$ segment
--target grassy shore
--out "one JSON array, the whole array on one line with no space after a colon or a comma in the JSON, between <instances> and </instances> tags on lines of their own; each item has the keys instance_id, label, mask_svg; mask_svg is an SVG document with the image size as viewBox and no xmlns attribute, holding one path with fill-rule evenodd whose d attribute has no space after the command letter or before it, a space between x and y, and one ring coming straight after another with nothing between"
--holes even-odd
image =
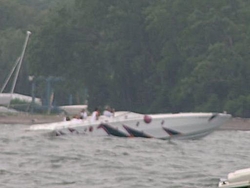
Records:
<instances>
[{"instance_id":1,"label":"grassy shore","mask_svg":"<svg viewBox=\"0 0 250 188\"><path fill-rule=\"evenodd\" d=\"M250 119L248 118L233 117L230 121L221 127L220 130L235 130L250 131Z\"/></svg>"},{"instance_id":2,"label":"grassy shore","mask_svg":"<svg viewBox=\"0 0 250 188\"><path fill-rule=\"evenodd\" d=\"M48 115L28 114L24 113L22 114L0 114L0 124L21 124L28 125L46 123L50 123L54 122L63 121L64 116L62 115Z\"/></svg>"}]
</instances>

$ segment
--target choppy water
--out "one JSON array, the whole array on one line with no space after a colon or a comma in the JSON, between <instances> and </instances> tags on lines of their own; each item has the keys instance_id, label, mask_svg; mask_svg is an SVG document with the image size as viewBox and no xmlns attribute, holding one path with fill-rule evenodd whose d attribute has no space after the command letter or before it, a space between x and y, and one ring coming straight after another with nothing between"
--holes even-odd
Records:
<instances>
[{"instance_id":1,"label":"choppy water","mask_svg":"<svg viewBox=\"0 0 250 188\"><path fill-rule=\"evenodd\" d=\"M26 131L27 126L21 125L0 125L0 187L9 188L59 188L63 187L68 188L132 188L143 188L148 187L161 188L201 188L216 187L220 178L225 176L230 172L238 169L250 167L249 160L250 132L232 131L218 131L200 140L176 141L171 142L153 139L144 139L132 138L132 139L109 137L90 137L77 135L71 136L52 137L48 134Z\"/></svg>"}]
</instances>

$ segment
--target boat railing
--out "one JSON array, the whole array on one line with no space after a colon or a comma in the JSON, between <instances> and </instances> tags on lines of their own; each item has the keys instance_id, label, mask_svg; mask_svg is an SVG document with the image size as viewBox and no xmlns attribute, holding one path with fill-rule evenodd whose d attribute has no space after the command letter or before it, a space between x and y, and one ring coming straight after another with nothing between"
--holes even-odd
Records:
<instances>
[{"instance_id":1,"label":"boat railing","mask_svg":"<svg viewBox=\"0 0 250 188\"><path fill-rule=\"evenodd\" d=\"M112 117L108 117L102 116L99 118L99 121L106 123L107 122L120 122L126 120L132 120L140 118L142 118L143 115L141 114L136 113L127 111L125 112L119 112L119 114Z\"/></svg>"}]
</instances>

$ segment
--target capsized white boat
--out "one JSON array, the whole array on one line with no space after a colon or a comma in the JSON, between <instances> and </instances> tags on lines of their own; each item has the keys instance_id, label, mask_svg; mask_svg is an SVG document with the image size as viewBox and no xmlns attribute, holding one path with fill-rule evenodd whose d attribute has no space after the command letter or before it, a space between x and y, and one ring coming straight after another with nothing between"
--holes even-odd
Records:
<instances>
[{"instance_id":1,"label":"capsized white boat","mask_svg":"<svg viewBox=\"0 0 250 188\"><path fill-rule=\"evenodd\" d=\"M237 171L229 173L227 177L227 179L220 179L220 181L218 187L221 188L250 188L250 168L246 168L246 169L237 170Z\"/></svg>"},{"instance_id":2,"label":"capsized white boat","mask_svg":"<svg viewBox=\"0 0 250 188\"><path fill-rule=\"evenodd\" d=\"M231 114L221 113L187 113L165 114L152 114L148 115L142 114L126 111L119 111L121 112L116 112L114 117L108 117L100 116L98 120L92 121L90 117L84 120L78 120L74 119L70 121L65 121L54 123L48 124L44 124L32 125L28 130L43 130L52 131L56 136L71 134L81 134L95 136L109 136L107 135L122 137L140 137L147 138L170 139L174 138L183 139L194 139L202 137L207 135L217 129L231 118Z\"/></svg>"}]
</instances>

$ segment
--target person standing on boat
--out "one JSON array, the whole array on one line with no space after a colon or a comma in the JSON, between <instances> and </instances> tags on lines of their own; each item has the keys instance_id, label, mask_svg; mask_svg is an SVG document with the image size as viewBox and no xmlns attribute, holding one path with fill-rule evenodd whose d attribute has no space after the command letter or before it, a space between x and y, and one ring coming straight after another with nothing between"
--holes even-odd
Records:
<instances>
[{"instance_id":1,"label":"person standing on boat","mask_svg":"<svg viewBox=\"0 0 250 188\"><path fill-rule=\"evenodd\" d=\"M114 115L112 109L108 106L107 105L104 111L103 110L103 115L107 117L113 117Z\"/></svg>"},{"instance_id":2,"label":"person standing on boat","mask_svg":"<svg viewBox=\"0 0 250 188\"><path fill-rule=\"evenodd\" d=\"M97 108L95 108L94 112L92 114L91 121L93 122L97 120L98 120L98 119L100 115L99 109Z\"/></svg>"},{"instance_id":3,"label":"person standing on boat","mask_svg":"<svg viewBox=\"0 0 250 188\"><path fill-rule=\"evenodd\" d=\"M80 114L81 119L86 119L88 115L85 109L82 109L81 113Z\"/></svg>"}]
</instances>

